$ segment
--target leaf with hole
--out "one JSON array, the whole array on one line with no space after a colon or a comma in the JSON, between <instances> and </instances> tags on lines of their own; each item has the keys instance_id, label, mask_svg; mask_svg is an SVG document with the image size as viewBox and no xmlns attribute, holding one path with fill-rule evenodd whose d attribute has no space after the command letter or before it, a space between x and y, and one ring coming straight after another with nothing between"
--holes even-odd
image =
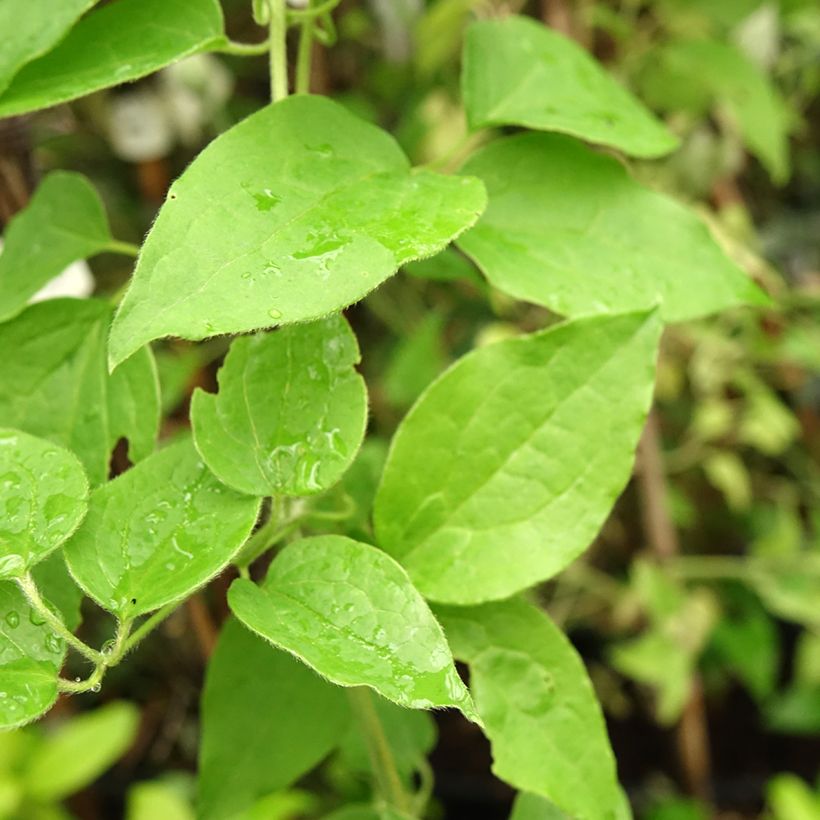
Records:
<instances>
[{"instance_id":1,"label":"leaf with hole","mask_svg":"<svg viewBox=\"0 0 820 820\"><path fill-rule=\"evenodd\" d=\"M722 252L703 223L693 213L667 196L648 190L633 180L619 162L562 135L524 134L492 143L465 163L464 171L484 179L489 194L489 207L475 227L458 241L461 249L472 257L493 285L514 297L539 304L563 316L621 312L658 306L665 321L681 321L696 318L739 304L766 304L768 299L754 282Z\"/></svg>"},{"instance_id":2,"label":"leaf with hole","mask_svg":"<svg viewBox=\"0 0 820 820\"><path fill-rule=\"evenodd\" d=\"M562 132L591 142L613 147L637 157L658 157L677 148L678 140L645 107L583 48L572 40L530 18L512 15L498 20L485 20L472 23L466 34L463 62L462 89L469 125L475 129L489 126L518 125L533 129Z\"/></svg>"},{"instance_id":3,"label":"leaf with hole","mask_svg":"<svg viewBox=\"0 0 820 820\"><path fill-rule=\"evenodd\" d=\"M315 494L335 484L349 466L362 443L367 417L367 394L363 379L354 370L360 358L356 338L341 314L320 321L285 327L274 333L262 333L235 339L219 375L219 392L215 395L196 390L192 399L191 418L195 444L206 464L224 483L242 492L262 496Z\"/></svg>"},{"instance_id":4,"label":"leaf with hole","mask_svg":"<svg viewBox=\"0 0 820 820\"><path fill-rule=\"evenodd\" d=\"M304 539L286 547L273 561L263 587L238 578L229 589L229 607L245 625L275 645L295 655L330 680L342 686L369 686L390 700L410 708L458 707L470 718L475 717L471 699L454 666L451 654L438 623L402 568L394 560L376 548L341 536L330 535Z\"/></svg>"},{"instance_id":5,"label":"leaf with hole","mask_svg":"<svg viewBox=\"0 0 820 820\"><path fill-rule=\"evenodd\" d=\"M478 180L410 169L408 161L392 137L326 98L297 95L261 109L213 141L175 182L145 242L130 287L120 307L112 329L110 359L115 365L150 340L171 335L193 340L319 318L358 301L408 261L436 253L474 222L485 206L484 188Z\"/></svg>"},{"instance_id":6,"label":"leaf with hole","mask_svg":"<svg viewBox=\"0 0 820 820\"><path fill-rule=\"evenodd\" d=\"M205 820L232 818L265 795L285 788L319 764L344 737L349 725L350 715L344 690L324 680L289 654L273 647L232 618L224 627L208 667L202 701L202 738L199 754L199 815Z\"/></svg>"},{"instance_id":7,"label":"leaf with hole","mask_svg":"<svg viewBox=\"0 0 820 820\"><path fill-rule=\"evenodd\" d=\"M435 611L442 622L456 657L470 665L471 690L491 744L495 774L515 787L544 797L576 819L602 820L629 817L626 799L618 784L614 757L608 741L603 715L582 662L569 641L544 613L522 600L514 599L472 608L437 607Z\"/></svg>"},{"instance_id":8,"label":"leaf with hole","mask_svg":"<svg viewBox=\"0 0 820 820\"><path fill-rule=\"evenodd\" d=\"M222 13L217 0L117 0L84 17L55 48L22 68L0 98L0 117L16 115L66 102L102 89L141 78L183 57L221 45L224 41Z\"/></svg>"},{"instance_id":9,"label":"leaf with hole","mask_svg":"<svg viewBox=\"0 0 820 820\"><path fill-rule=\"evenodd\" d=\"M106 343L111 311L109 306L98 300L55 299L31 306L13 319L0 325L0 358L3 362L3 377L0 381L0 425L19 429L54 442L74 452L81 459L93 487L107 479L111 452L120 436L130 440L129 455L132 461L140 460L153 450L159 422L159 400L156 370L149 348L139 350L109 377L106 368Z\"/></svg>"},{"instance_id":10,"label":"leaf with hole","mask_svg":"<svg viewBox=\"0 0 820 820\"><path fill-rule=\"evenodd\" d=\"M11 220L6 231L0 261L0 320L5 320L19 313L31 296L75 261L87 258L110 247L112 239L103 205L90 183L81 174L57 171L48 175L38 187L27 207Z\"/></svg>"},{"instance_id":11,"label":"leaf with hole","mask_svg":"<svg viewBox=\"0 0 820 820\"><path fill-rule=\"evenodd\" d=\"M72 453L47 441L10 428L0 428L0 579L24 575L59 547L76 529L86 514L88 494L88 482L81 464Z\"/></svg>"},{"instance_id":12,"label":"leaf with hole","mask_svg":"<svg viewBox=\"0 0 820 820\"><path fill-rule=\"evenodd\" d=\"M64 547L69 570L80 587L101 606L122 620L131 619L184 597L209 580L227 565L248 537L258 515L259 499L239 494L221 484L202 463L190 440L183 440L154 454L120 476L92 492L87 519Z\"/></svg>"},{"instance_id":13,"label":"leaf with hole","mask_svg":"<svg viewBox=\"0 0 820 820\"><path fill-rule=\"evenodd\" d=\"M463 357L428 388L402 422L395 436L376 499L374 517L378 543L404 566L421 592L431 600L467 604L502 598L555 575L589 546L630 476L635 452L652 395L656 354L661 327L657 315L638 313L576 320L533 335L488 345Z\"/></svg>"}]
</instances>

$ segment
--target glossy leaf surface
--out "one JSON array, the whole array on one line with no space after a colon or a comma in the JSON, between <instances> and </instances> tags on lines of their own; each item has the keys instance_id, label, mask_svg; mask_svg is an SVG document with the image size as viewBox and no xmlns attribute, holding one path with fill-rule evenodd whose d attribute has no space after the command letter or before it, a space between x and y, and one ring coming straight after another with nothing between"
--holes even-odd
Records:
<instances>
[{"instance_id":1,"label":"glossy leaf surface","mask_svg":"<svg viewBox=\"0 0 820 820\"><path fill-rule=\"evenodd\" d=\"M156 453L92 493L87 517L80 528L63 548L72 576L89 596L122 619L136 617L189 594L226 566L250 533L258 515L259 500L239 494L218 482L201 461L190 440L185 440Z\"/></svg>"},{"instance_id":2,"label":"glossy leaf surface","mask_svg":"<svg viewBox=\"0 0 820 820\"><path fill-rule=\"evenodd\" d=\"M526 134L492 143L469 160L463 169L482 178L488 188L489 206L477 225L459 241L459 246L475 260L492 284L512 296L540 304L564 316L645 309L657 305L666 321L679 321L700 317L736 304L768 302L757 286L720 250L703 223L680 203L636 184L619 162L562 135Z\"/></svg>"},{"instance_id":3,"label":"glossy leaf surface","mask_svg":"<svg viewBox=\"0 0 820 820\"><path fill-rule=\"evenodd\" d=\"M88 482L81 464L72 453L49 442L10 428L0 428L0 579L22 575L60 546L75 530L85 515L87 507Z\"/></svg>"},{"instance_id":4,"label":"glossy leaf surface","mask_svg":"<svg viewBox=\"0 0 820 820\"><path fill-rule=\"evenodd\" d=\"M11 221L5 233L3 250L0 254L0 320L5 320L19 312L34 293L73 262L93 255L105 249L112 240L103 206L96 192L85 178L79 174L68 172L53 172L46 177L36 190L28 206Z\"/></svg>"},{"instance_id":5,"label":"glossy leaf surface","mask_svg":"<svg viewBox=\"0 0 820 820\"><path fill-rule=\"evenodd\" d=\"M288 546L274 559L262 588L245 579L237 579L228 591L231 609L243 623L263 637L301 659L331 681L342 686L366 685L398 704L411 708L458 707L470 718L473 714L471 699L457 673L442 630L402 568L380 550L341 536L330 535L304 539Z\"/></svg>"},{"instance_id":6,"label":"glossy leaf surface","mask_svg":"<svg viewBox=\"0 0 820 820\"><path fill-rule=\"evenodd\" d=\"M31 606L14 581L0 581L0 728L10 728L30 722L49 709L57 699L57 677L65 655L65 643L51 631L42 618Z\"/></svg>"},{"instance_id":7,"label":"glossy leaf surface","mask_svg":"<svg viewBox=\"0 0 820 820\"><path fill-rule=\"evenodd\" d=\"M139 711L133 704L122 702L110 702L88 713L73 718L48 737L35 751L28 763L25 774L26 792L39 801L55 801L63 799L94 781L120 757L134 741L139 722Z\"/></svg>"},{"instance_id":8,"label":"glossy leaf surface","mask_svg":"<svg viewBox=\"0 0 820 820\"><path fill-rule=\"evenodd\" d=\"M456 657L470 665L471 689L491 743L494 773L516 787L547 798L573 817L596 819L625 817L625 799L618 785L614 758L608 740L603 716L583 663L568 640L543 612L519 599L470 608L436 607L436 613L442 622Z\"/></svg>"},{"instance_id":9,"label":"glossy leaf surface","mask_svg":"<svg viewBox=\"0 0 820 820\"><path fill-rule=\"evenodd\" d=\"M223 482L240 491L261 496L314 494L336 483L355 456L362 441L367 417L367 396L364 381L353 368L360 358L356 339L343 316L336 315L320 321L286 327L276 332L236 338L219 374L219 392L216 396L197 389L192 400L191 415L195 444L206 464Z\"/></svg>"},{"instance_id":10,"label":"glossy leaf surface","mask_svg":"<svg viewBox=\"0 0 820 820\"><path fill-rule=\"evenodd\" d=\"M614 147L638 157L657 157L676 149L678 141L634 96L621 85L578 44L531 18L510 16L503 19L478 21L467 30L463 63L462 88L468 119L472 128L502 125L519 125L535 129L566 133L588 141Z\"/></svg>"},{"instance_id":11,"label":"glossy leaf surface","mask_svg":"<svg viewBox=\"0 0 820 820\"><path fill-rule=\"evenodd\" d=\"M629 477L635 450L651 399L660 323L655 314L627 314L578 320L529 336L493 344L468 354L429 387L403 421L395 435L376 500L375 521L378 543L404 565L417 587L429 599L452 603L474 603L501 598L555 575L589 546Z\"/></svg>"},{"instance_id":12,"label":"glossy leaf surface","mask_svg":"<svg viewBox=\"0 0 820 820\"><path fill-rule=\"evenodd\" d=\"M33 305L8 322L0 324L0 358L3 362L3 377L0 381L0 425L17 428L65 447L80 457L93 487L107 478L110 453L119 437L124 436L133 443L128 455L135 461L153 450L159 419L159 394L152 354L147 348L139 351L109 377L106 367L106 342L111 310L105 303L95 300L56 299Z\"/></svg>"},{"instance_id":13,"label":"glossy leaf surface","mask_svg":"<svg viewBox=\"0 0 820 820\"><path fill-rule=\"evenodd\" d=\"M348 728L350 716L344 691L324 680L289 654L273 647L231 618L222 630L217 647L209 663L202 703L202 738L199 767L199 815L208 820L230 817L250 806L256 799L287 786L314 767L338 744Z\"/></svg>"},{"instance_id":14,"label":"glossy leaf surface","mask_svg":"<svg viewBox=\"0 0 820 820\"><path fill-rule=\"evenodd\" d=\"M57 4L51 0L29 0L25 3L7 2L0 4L0 31L5 32L0 42L0 94L7 87L12 78L22 66L46 52L60 40L74 23L97 0L61 0Z\"/></svg>"},{"instance_id":15,"label":"glossy leaf surface","mask_svg":"<svg viewBox=\"0 0 820 820\"><path fill-rule=\"evenodd\" d=\"M138 79L184 57L224 41L222 14L217 0L118 0L84 17L53 50L26 65L15 77L0 99L0 118L52 106L112 86Z\"/></svg>"},{"instance_id":16,"label":"glossy leaf surface","mask_svg":"<svg viewBox=\"0 0 820 820\"><path fill-rule=\"evenodd\" d=\"M485 205L484 189L478 180L410 170L408 161L392 137L328 99L299 95L261 109L212 142L174 184L145 243L131 285L119 309L111 335L111 362L116 364L146 342L169 334L195 340L222 333L235 333L318 318L357 301L412 259L432 255L472 224Z\"/></svg>"}]
</instances>

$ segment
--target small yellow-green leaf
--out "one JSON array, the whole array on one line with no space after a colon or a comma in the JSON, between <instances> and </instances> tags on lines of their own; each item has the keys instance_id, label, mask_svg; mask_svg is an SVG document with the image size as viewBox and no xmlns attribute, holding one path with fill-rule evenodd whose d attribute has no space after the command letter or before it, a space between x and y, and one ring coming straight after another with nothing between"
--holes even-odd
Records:
<instances>
[{"instance_id":1,"label":"small yellow-green leaf","mask_svg":"<svg viewBox=\"0 0 820 820\"><path fill-rule=\"evenodd\" d=\"M52 172L39 185L29 205L10 222L4 237L4 244L0 257L0 320L5 320L18 313L34 293L73 262L88 257L105 250L112 240L103 206L96 192L85 178L79 174L68 172Z\"/></svg>"},{"instance_id":2,"label":"small yellow-green leaf","mask_svg":"<svg viewBox=\"0 0 820 820\"><path fill-rule=\"evenodd\" d=\"M528 17L510 16L503 19L475 22L468 30L465 42L462 82L464 101L471 127L518 125L540 130L563 132L591 142L611 146L638 157L654 157L668 153L677 147L678 141L637 99L609 74L578 44Z\"/></svg>"},{"instance_id":3,"label":"small yellow-green leaf","mask_svg":"<svg viewBox=\"0 0 820 820\"><path fill-rule=\"evenodd\" d=\"M64 551L71 574L84 591L101 605L123 619L146 613L185 596L210 579L226 566L247 538L257 518L260 499L239 494L218 482L201 461L190 440L184 440L152 455L119 477L97 489L91 495L88 514L83 524L65 546Z\"/></svg>"},{"instance_id":4,"label":"small yellow-green leaf","mask_svg":"<svg viewBox=\"0 0 820 820\"><path fill-rule=\"evenodd\" d=\"M468 161L463 170L485 180L490 205L475 227L458 240L460 248L473 258L493 285L514 297L537 303L566 316L621 312L659 306L664 320L679 321L700 317L740 303L765 304L769 300L748 276L726 257L697 216L667 196L646 189L633 180L619 161L589 149L571 138L555 134L524 134L490 144Z\"/></svg>"},{"instance_id":5,"label":"small yellow-green leaf","mask_svg":"<svg viewBox=\"0 0 820 820\"><path fill-rule=\"evenodd\" d=\"M60 546L74 531L85 516L87 508L88 482L81 464L72 453L47 441L10 428L0 428L0 578L8 578L24 574Z\"/></svg>"},{"instance_id":6,"label":"small yellow-green leaf","mask_svg":"<svg viewBox=\"0 0 820 820\"><path fill-rule=\"evenodd\" d=\"M261 109L213 141L175 182L144 245L130 286L112 327L110 361L115 365L151 339L171 335L196 340L222 333L236 333L319 318L359 300L408 261L436 253L475 221L487 201L482 183L474 178L446 176L423 170L412 171L396 142L387 134L325 98L297 95Z\"/></svg>"},{"instance_id":7,"label":"small yellow-green leaf","mask_svg":"<svg viewBox=\"0 0 820 820\"><path fill-rule=\"evenodd\" d=\"M218 375L219 391L215 396L197 389L192 400L191 419L196 447L209 468L226 484L244 493L263 496L315 494L336 483L355 457L363 438L367 415L367 396L364 381L353 368L360 358L356 338L341 314L320 321L285 327L276 332L236 338Z\"/></svg>"},{"instance_id":8,"label":"small yellow-green leaf","mask_svg":"<svg viewBox=\"0 0 820 820\"><path fill-rule=\"evenodd\" d=\"M0 117L15 115L65 102L101 89L141 78L179 59L224 42L222 13L217 0L117 0L83 18L55 48L22 68L0 98Z\"/></svg>"},{"instance_id":9,"label":"small yellow-green leaf","mask_svg":"<svg viewBox=\"0 0 820 820\"><path fill-rule=\"evenodd\" d=\"M661 328L657 315L641 313L579 319L530 336L504 341L481 348L460 360L428 388L408 414L395 434L376 500L374 518L378 543L405 566L417 587L429 599L452 603L473 603L502 598L555 575L589 546L630 475L635 451L652 396L656 351Z\"/></svg>"},{"instance_id":10,"label":"small yellow-green leaf","mask_svg":"<svg viewBox=\"0 0 820 820\"><path fill-rule=\"evenodd\" d=\"M469 717L475 717L471 699L458 675L441 628L402 568L390 557L374 547L340 536L332 535L304 539L285 548L272 562L265 584L261 587L240 578L229 589L229 603L233 612L247 626L277 646L297 656L328 679L342 686L366 685L400 705L412 708L458 707Z\"/></svg>"}]
</instances>

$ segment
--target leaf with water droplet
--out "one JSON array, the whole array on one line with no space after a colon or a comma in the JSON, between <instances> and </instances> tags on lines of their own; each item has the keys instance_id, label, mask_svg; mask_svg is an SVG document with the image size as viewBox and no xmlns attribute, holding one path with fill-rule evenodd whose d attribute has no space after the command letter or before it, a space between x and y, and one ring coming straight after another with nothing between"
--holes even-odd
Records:
<instances>
[{"instance_id":1,"label":"leaf with water droplet","mask_svg":"<svg viewBox=\"0 0 820 820\"><path fill-rule=\"evenodd\" d=\"M680 202L639 185L616 159L590 149L571 138L556 134L523 134L492 143L469 159L463 170L484 179L489 195L489 207L475 227L459 239L459 247L476 262L493 286L515 297L540 304L564 316L622 312L658 306L665 321L684 321L740 304L767 304L769 300L759 287L722 251L700 219Z\"/></svg>"},{"instance_id":2,"label":"leaf with water droplet","mask_svg":"<svg viewBox=\"0 0 820 820\"><path fill-rule=\"evenodd\" d=\"M618 820L629 817L624 796L618 784L615 763L601 710L583 664L569 641L544 613L519 598L475 607L435 607L435 612L442 622L456 658L469 664L472 693L492 748L494 774L514 786L547 798L564 811L583 820Z\"/></svg>"},{"instance_id":3,"label":"leaf with water droplet","mask_svg":"<svg viewBox=\"0 0 820 820\"><path fill-rule=\"evenodd\" d=\"M6 729L25 724L38 717L50 708L56 700L58 674L65 655L65 645L40 618L30 617L34 611L14 581L0 581L0 728Z\"/></svg>"},{"instance_id":4,"label":"leaf with water droplet","mask_svg":"<svg viewBox=\"0 0 820 820\"><path fill-rule=\"evenodd\" d=\"M377 543L402 563L426 598L449 603L475 603L502 598L555 575L589 546L630 476L636 448L652 396L660 322L656 314L638 313L575 320L536 334L488 345L459 360L424 392L396 432L373 509Z\"/></svg>"},{"instance_id":5,"label":"leaf with water droplet","mask_svg":"<svg viewBox=\"0 0 820 820\"><path fill-rule=\"evenodd\" d=\"M54 49L22 67L0 98L0 118L55 105L104 88L138 79L188 55L221 45L224 41L222 13L217 0L119 0L85 16ZM40 12L42 18L53 14L50 6L48 12ZM15 3L15 17L20 11Z\"/></svg>"},{"instance_id":6,"label":"leaf with water droplet","mask_svg":"<svg viewBox=\"0 0 820 820\"><path fill-rule=\"evenodd\" d=\"M40 288L77 260L85 259L106 249L112 240L104 208L96 191L82 175L71 172L57 171L50 174L40 183L26 208L13 218L6 229L0 261L0 320L5 320L17 314Z\"/></svg>"},{"instance_id":7,"label":"leaf with water droplet","mask_svg":"<svg viewBox=\"0 0 820 820\"><path fill-rule=\"evenodd\" d=\"M8 578L25 574L57 548L73 533L85 515L87 507L88 483L81 463L71 452L50 442L10 428L0 428L0 578Z\"/></svg>"},{"instance_id":8,"label":"leaf with water droplet","mask_svg":"<svg viewBox=\"0 0 820 820\"><path fill-rule=\"evenodd\" d=\"M132 618L184 597L213 577L227 565L249 535L258 515L259 499L239 494L222 486L205 467L190 440L183 440L154 454L120 476L92 492L88 514L83 524L63 548L71 574L84 591L101 605L121 618Z\"/></svg>"},{"instance_id":9,"label":"leaf with water droplet","mask_svg":"<svg viewBox=\"0 0 820 820\"><path fill-rule=\"evenodd\" d=\"M106 303L93 299L53 299L29 307L13 319L0 325L0 360L4 363L0 383L0 426L16 428L54 442L74 452L83 464L93 487L107 479L111 451L121 436L129 440L129 458L136 462L153 451L159 420L159 389L153 356L148 348L140 349L109 377L106 372L106 345L111 309Z\"/></svg>"},{"instance_id":10,"label":"leaf with water droplet","mask_svg":"<svg viewBox=\"0 0 820 820\"><path fill-rule=\"evenodd\" d=\"M175 183L146 240L131 285L120 306L111 335L111 363L116 364L147 341L169 335L198 340L214 333L237 333L322 317L358 301L408 261L433 255L474 222L486 203L480 181L412 169L392 137L326 98L297 95L261 109L210 143ZM268 190L279 199L272 208L259 208L255 194ZM282 314L273 318L271 308Z\"/></svg>"},{"instance_id":11,"label":"leaf with water droplet","mask_svg":"<svg viewBox=\"0 0 820 820\"><path fill-rule=\"evenodd\" d=\"M287 653L277 649L231 618L222 629L216 648L209 662L201 704L202 732L199 765L199 816L204 820L219 820L239 814L260 797L285 788L316 766L341 740L350 722L348 702L343 690L325 680Z\"/></svg>"},{"instance_id":12,"label":"leaf with water droplet","mask_svg":"<svg viewBox=\"0 0 820 820\"><path fill-rule=\"evenodd\" d=\"M340 314L316 322L285 327L275 332L236 338L218 375L219 392L215 395L196 390L192 400L191 419L196 447L211 470L227 485L251 495L312 495L336 483L355 457L363 438L368 413L365 383L354 367L359 360L358 344L348 324Z\"/></svg>"},{"instance_id":13,"label":"leaf with water droplet","mask_svg":"<svg viewBox=\"0 0 820 820\"><path fill-rule=\"evenodd\" d=\"M502 125L518 125L541 130L562 132L596 143L611 146L638 157L654 157L666 154L678 147L678 140L637 99L595 61L580 45L531 18L510 15L502 19L477 21L469 27L465 40L462 83L466 112L472 128Z\"/></svg>"},{"instance_id":14,"label":"leaf with water droplet","mask_svg":"<svg viewBox=\"0 0 820 820\"><path fill-rule=\"evenodd\" d=\"M411 708L459 707L468 718L475 719L472 701L454 666L452 655L439 625L402 568L394 560L376 548L342 536L332 535L305 539L287 546L274 560L262 587L240 578L229 589L229 607L245 625L275 645L292 653L330 680L342 686L367 685L397 704Z\"/></svg>"}]
</instances>

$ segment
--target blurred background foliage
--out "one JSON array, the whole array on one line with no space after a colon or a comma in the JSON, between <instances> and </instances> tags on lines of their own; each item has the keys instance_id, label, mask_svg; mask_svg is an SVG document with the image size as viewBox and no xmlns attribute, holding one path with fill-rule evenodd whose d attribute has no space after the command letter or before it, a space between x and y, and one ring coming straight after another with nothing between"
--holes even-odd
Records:
<instances>
[{"instance_id":1,"label":"blurred background foliage","mask_svg":"<svg viewBox=\"0 0 820 820\"><path fill-rule=\"evenodd\" d=\"M639 817L664 820L717 817L818 820L820 814L820 568L820 4L815 0L516 0L343 0L314 57L312 87L392 131L414 162L452 170L489 134L468 135L459 98L459 56L464 28L472 19L511 12L531 14L582 44L660 115L682 139L682 149L666 160L629 163L636 177L695 206L727 250L776 300L765 312L743 309L667 330L659 366L656 406L641 447L635 476L589 553L536 594L581 650L605 708L622 779ZM105 693L63 703L43 725L0 736L0 816L12 818L192 818L198 699L204 666L225 615L225 581L195 598L132 661L113 671ZM71 168L87 174L106 200L115 235L139 242L171 182L209 139L267 102L266 60L199 55L138 83L5 124L0 139L0 221L22 208L39 177L52 168ZM436 258L412 264L348 313L365 353L362 366L372 400L369 440L343 484L316 502L306 531L343 527L352 535L369 536L369 507L391 432L429 381L470 348L542 327L558 318L492 290L466 258L450 249ZM430 767L415 774L435 786L437 817L506 818L514 795L490 775L488 751L478 732L452 715L438 715L438 730L426 716L404 741L410 751L433 749ZM247 816L257 818L321 817L340 798L367 797L361 755L348 747L295 791L270 796ZM226 343L217 339L200 346L170 341L157 347L168 436L185 423L188 398L196 385L211 386ZM67 275L66 288L116 295L131 272L121 257L103 256ZM229 34L237 41L261 40L247 0L223 0ZM519 800L514 817L548 817ZM105 700L105 708L87 715L75 713Z\"/></svg>"}]
</instances>

